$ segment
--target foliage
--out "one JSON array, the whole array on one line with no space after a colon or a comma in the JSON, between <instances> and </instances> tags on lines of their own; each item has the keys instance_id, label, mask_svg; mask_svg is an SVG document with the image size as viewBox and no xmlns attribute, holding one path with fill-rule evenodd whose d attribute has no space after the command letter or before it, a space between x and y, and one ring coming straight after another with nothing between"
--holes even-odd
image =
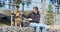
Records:
<instances>
[{"instance_id":1,"label":"foliage","mask_svg":"<svg viewBox=\"0 0 60 32\"><path fill-rule=\"evenodd\" d=\"M52 4L56 3L56 0L51 0L49 1L53 3Z\"/></svg>"},{"instance_id":2,"label":"foliage","mask_svg":"<svg viewBox=\"0 0 60 32\"><path fill-rule=\"evenodd\" d=\"M2 3L0 0L0 7L3 7L5 4L4 0Z\"/></svg>"},{"instance_id":3,"label":"foliage","mask_svg":"<svg viewBox=\"0 0 60 32\"><path fill-rule=\"evenodd\" d=\"M53 4L57 4L56 3L58 4L54 6L57 7L58 7L57 10L58 15L60 13L59 10L60 0L51 0L49 1Z\"/></svg>"},{"instance_id":4,"label":"foliage","mask_svg":"<svg viewBox=\"0 0 60 32\"><path fill-rule=\"evenodd\" d=\"M32 0L27 0L28 2L27 1L27 6L30 6L28 5L32 3L30 1Z\"/></svg>"},{"instance_id":5,"label":"foliage","mask_svg":"<svg viewBox=\"0 0 60 32\"><path fill-rule=\"evenodd\" d=\"M20 4L21 2L22 5L27 4L29 7L29 5L31 2L30 1L32 0L25 0L27 1L21 0L14 0L16 4Z\"/></svg>"},{"instance_id":6,"label":"foliage","mask_svg":"<svg viewBox=\"0 0 60 32\"><path fill-rule=\"evenodd\" d=\"M60 5L60 0L51 0L49 1L53 3L52 4L58 3L56 4Z\"/></svg>"},{"instance_id":7,"label":"foliage","mask_svg":"<svg viewBox=\"0 0 60 32\"><path fill-rule=\"evenodd\" d=\"M50 3L48 6L48 10L46 16L46 20L45 24L49 25L53 25L54 23L54 16L52 6Z\"/></svg>"}]
</instances>

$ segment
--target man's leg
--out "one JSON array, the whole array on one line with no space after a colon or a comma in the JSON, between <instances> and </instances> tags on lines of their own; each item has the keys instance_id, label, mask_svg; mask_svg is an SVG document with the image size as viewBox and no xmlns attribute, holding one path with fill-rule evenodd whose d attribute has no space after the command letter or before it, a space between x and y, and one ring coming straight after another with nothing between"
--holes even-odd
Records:
<instances>
[{"instance_id":1,"label":"man's leg","mask_svg":"<svg viewBox=\"0 0 60 32\"><path fill-rule=\"evenodd\" d=\"M36 26L36 32L39 32L40 31L39 27L40 29L39 25L37 28Z\"/></svg>"},{"instance_id":2,"label":"man's leg","mask_svg":"<svg viewBox=\"0 0 60 32\"><path fill-rule=\"evenodd\" d=\"M42 32L46 32L46 28L44 27L42 30Z\"/></svg>"},{"instance_id":3,"label":"man's leg","mask_svg":"<svg viewBox=\"0 0 60 32\"><path fill-rule=\"evenodd\" d=\"M37 27L39 25L36 23L30 23L30 25L28 26L33 27Z\"/></svg>"},{"instance_id":4,"label":"man's leg","mask_svg":"<svg viewBox=\"0 0 60 32\"><path fill-rule=\"evenodd\" d=\"M40 24L41 29L42 27L42 32L46 32L46 25L42 24Z\"/></svg>"},{"instance_id":5,"label":"man's leg","mask_svg":"<svg viewBox=\"0 0 60 32\"><path fill-rule=\"evenodd\" d=\"M36 30L35 28L36 32L39 32L39 28L38 23L30 23L30 27L36 28Z\"/></svg>"}]
</instances>

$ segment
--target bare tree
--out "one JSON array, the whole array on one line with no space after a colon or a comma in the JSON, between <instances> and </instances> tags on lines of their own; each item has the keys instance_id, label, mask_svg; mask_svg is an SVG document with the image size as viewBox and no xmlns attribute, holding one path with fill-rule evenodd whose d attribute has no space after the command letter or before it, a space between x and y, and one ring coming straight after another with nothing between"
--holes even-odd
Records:
<instances>
[{"instance_id":1,"label":"bare tree","mask_svg":"<svg viewBox=\"0 0 60 32\"><path fill-rule=\"evenodd\" d=\"M45 10L46 6L46 0L41 0L41 11L42 11L41 15L41 19L40 23L44 23L43 22L45 18L46 8Z\"/></svg>"}]
</instances>

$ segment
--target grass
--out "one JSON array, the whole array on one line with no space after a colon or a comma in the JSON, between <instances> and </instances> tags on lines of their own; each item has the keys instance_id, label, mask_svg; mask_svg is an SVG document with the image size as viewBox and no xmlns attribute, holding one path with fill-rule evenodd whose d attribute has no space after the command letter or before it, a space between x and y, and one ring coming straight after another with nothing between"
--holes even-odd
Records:
<instances>
[{"instance_id":1,"label":"grass","mask_svg":"<svg viewBox=\"0 0 60 32\"><path fill-rule=\"evenodd\" d=\"M9 26L7 24L0 22L0 27L3 26Z\"/></svg>"}]
</instances>

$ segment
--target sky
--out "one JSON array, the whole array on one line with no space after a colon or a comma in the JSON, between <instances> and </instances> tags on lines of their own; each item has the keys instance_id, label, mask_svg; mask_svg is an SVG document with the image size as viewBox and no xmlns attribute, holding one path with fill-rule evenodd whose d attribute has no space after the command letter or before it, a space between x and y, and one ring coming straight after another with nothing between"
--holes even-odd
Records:
<instances>
[{"instance_id":1,"label":"sky","mask_svg":"<svg viewBox=\"0 0 60 32\"><path fill-rule=\"evenodd\" d=\"M31 10L32 10L34 6L34 3L32 3L28 6L30 7L28 9L26 4L25 6L25 10L28 10L26 9ZM39 0L35 0L37 3L36 4L40 11L41 7L41 1ZM48 7L49 1L47 0L46 3L46 10ZM20 6L20 11L22 8L21 9L22 5L20 5ZM34 0L31 1L34 2ZM38 2L39 2L39 3L38 4Z\"/></svg>"},{"instance_id":2,"label":"sky","mask_svg":"<svg viewBox=\"0 0 60 32\"><path fill-rule=\"evenodd\" d=\"M34 3L32 3L27 7L26 3L24 6L24 10L32 10L34 6ZM36 4L40 11L41 9L41 0L31 0L32 2L36 1L37 3ZM49 1L50 0L46 0L46 11L48 9ZM5 6L1 8L6 9L10 9L8 7L10 6L6 5ZM20 3L20 7L19 10L22 10L22 5ZM6 3L7 4L8 4L8 0L4 2ZM3 1L4 0L2 0L2 1ZM38 2L39 2L39 3L38 4ZM54 7L54 6L53 5L53 7ZM29 8L28 9L28 7L29 7Z\"/></svg>"}]
</instances>

